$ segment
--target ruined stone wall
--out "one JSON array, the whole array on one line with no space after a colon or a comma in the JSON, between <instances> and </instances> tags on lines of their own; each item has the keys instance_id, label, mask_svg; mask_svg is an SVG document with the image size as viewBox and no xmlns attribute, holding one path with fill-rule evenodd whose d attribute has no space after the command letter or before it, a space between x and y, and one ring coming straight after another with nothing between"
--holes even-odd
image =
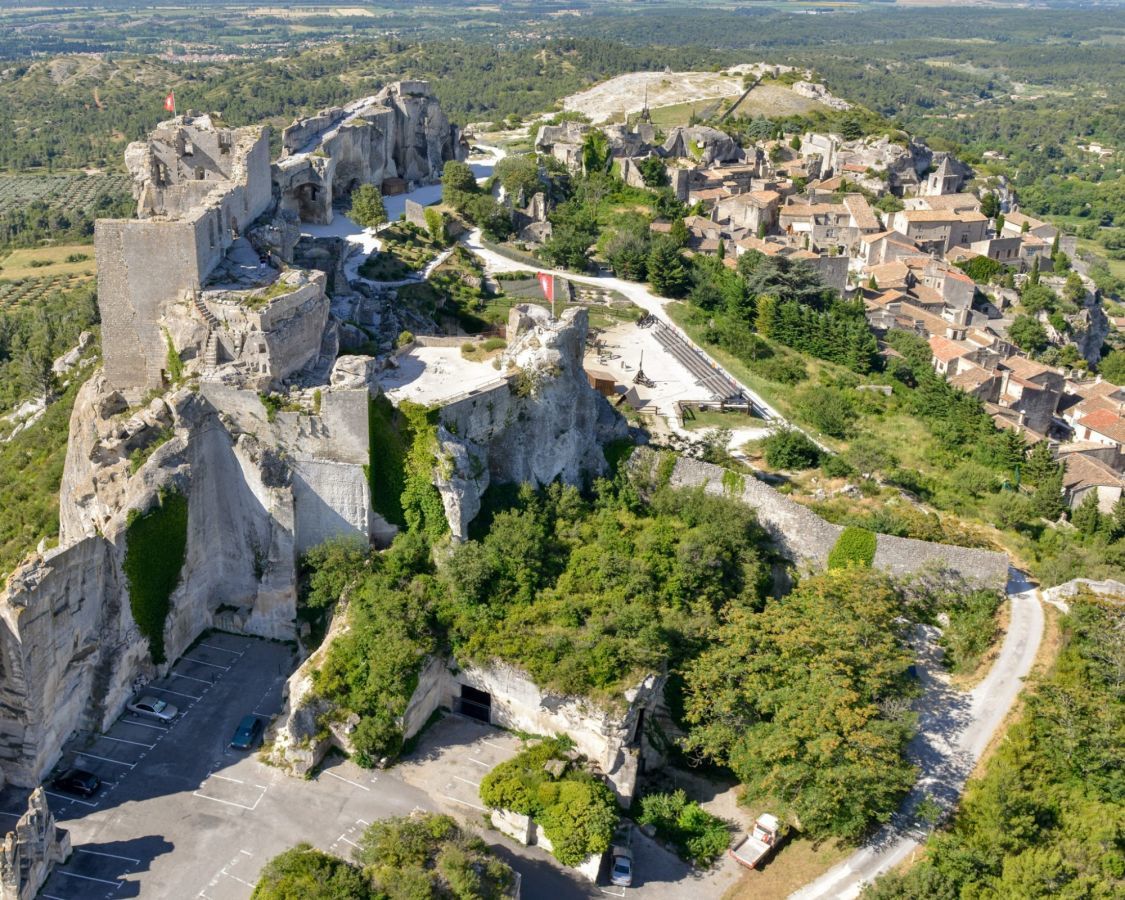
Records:
<instances>
[{"instance_id":1,"label":"ruined stone wall","mask_svg":"<svg viewBox=\"0 0 1125 900\"><path fill-rule=\"evenodd\" d=\"M198 287L204 274L200 266L195 227L192 222L141 220L98 220L95 229L95 248L98 266L98 298L102 324L102 346L107 378L131 399L138 399L148 388L160 386L167 359L166 343L158 323L165 304Z\"/></svg>"},{"instance_id":2,"label":"ruined stone wall","mask_svg":"<svg viewBox=\"0 0 1125 900\"><path fill-rule=\"evenodd\" d=\"M754 509L759 521L783 555L797 563L815 569L823 568L843 528L825 521L808 508L786 497L753 476L738 474L698 460L678 457L668 482L674 487L701 487L709 494L736 497ZM1002 591L1007 582L1008 558L1002 553L878 534L874 566L896 576L903 576L937 565L951 569L971 581ZM651 478L656 474L659 456L651 451L641 448L634 452L629 464L632 469Z\"/></svg>"}]
</instances>

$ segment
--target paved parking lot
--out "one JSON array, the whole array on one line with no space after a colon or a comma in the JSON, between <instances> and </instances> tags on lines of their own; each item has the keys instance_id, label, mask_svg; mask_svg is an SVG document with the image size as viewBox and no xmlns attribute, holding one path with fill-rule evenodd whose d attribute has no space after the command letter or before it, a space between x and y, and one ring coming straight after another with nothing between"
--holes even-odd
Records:
<instances>
[{"instance_id":1,"label":"paved parking lot","mask_svg":"<svg viewBox=\"0 0 1125 900\"><path fill-rule=\"evenodd\" d=\"M434 807L425 794L384 773L371 773L335 757L311 780L295 779L258 761L256 754L233 751L227 745L239 720L249 712L267 719L281 710L281 687L294 665L291 648L279 643L214 632L197 643L174 665L172 674L142 689L176 705L181 713L169 726L126 713L105 734L80 734L68 745L58 770L74 764L97 773L105 782L97 797L87 800L49 791L50 804L60 824L70 830L75 853L51 875L40 896L49 900L86 900L92 898L162 897L246 900L266 860L301 840L348 856L364 827L373 819ZM14 818L26 808L26 793L8 789L0 799L0 813Z\"/></svg>"},{"instance_id":2,"label":"paved parking lot","mask_svg":"<svg viewBox=\"0 0 1125 900\"><path fill-rule=\"evenodd\" d=\"M256 754L231 750L227 745L241 717L250 713L268 720L282 709L282 684L295 665L291 648L279 643L214 632L197 642L173 667L170 675L141 689L174 704L181 712L169 725L125 713L106 732L77 734L67 747L56 773L71 765L89 769L103 779L103 789L90 801L48 790L49 801L59 823L70 830L74 854L50 876L40 896L46 900L110 900L133 897L247 900L263 866L271 857L303 840L347 858L358 845L362 832L373 820L420 810L447 811L480 831L496 853L520 873L524 898L562 900L633 894L649 898L722 895L710 877L694 878L672 854L638 834L634 846L638 879L634 889L590 885L562 868L541 849L523 847L497 833L483 830L485 811L479 799L479 781L495 765L517 753L521 743L514 735L459 716L448 716L426 732L412 754L390 771L373 772L332 756L312 780L294 778L259 761ZM10 788L0 792L0 820L14 821L26 808L27 792Z\"/></svg>"}]
</instances>

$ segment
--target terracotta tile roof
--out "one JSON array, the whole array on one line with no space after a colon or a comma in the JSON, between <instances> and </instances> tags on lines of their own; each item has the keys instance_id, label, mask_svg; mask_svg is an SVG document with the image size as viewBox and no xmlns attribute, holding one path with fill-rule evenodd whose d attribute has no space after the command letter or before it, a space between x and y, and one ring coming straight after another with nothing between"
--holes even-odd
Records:
<instances>
[{"instance_id":1,"label":"terracotta tile roof","mask_svg":"<svg viewBox=\"0 0 1125 900\"><path fill-rule=\"evenodd\" d=\"M1125 480L1107 464L1098 458L1077 452L1067 454L1064 458L1065 465L1063 483L1065 487L1071 490L1087 487L1104 486L1125 487Z\"/></svg>"},{"instance_id":2,"label":"terracotta tile roof","mask_svg":"<svg viewBox=\"0 0 1125 900\"><path fill-rule=\"evenodd\" d=\"M878 285L882 287L900 285L905 285L910 273L908 266L899 260L891 261L891 262L865 267L863 271L868 276L874 276Z\"/></svg>"},{"instance_id":3,"label":"terracotta tile roof","mask_svg":"<svg viewBox=\"0 0 1125 900\"><path fill-rule=\"evenodd\" d=\"M891 230L887 230L876 233L868 234L864 234L860 236L860 241L867 243L873 243L888 237L897 233Z\"/></svg>"},{"instance_id":4,"label":"terracotta tile roof","mask_svg":"<svg viewBox=\"0 0 1125 900\"><path fill-rule=\"evenodd\" d=\"M849 214L847 208L841 204L791 204L781 208L779 215L793 218L798 217L808 217L816 215L836 215L841 216Z\"/></svg>"},{"instance_id":5,"label":"terracotta tile roof","mask_svg":"<svg viewBox=\"0 0 1125 900\"><path fill-rule=\"evenodd\" d=\"M1019 212L1011 212L1005 215L1005 224L1010 223L1021 228L1026 221L1030 229L1039 228L1049 223L1045 222L1026 215Z\"/></svg>"},{"instance_id":6,"label":"terracotta tile roof","mask_svg":"<svg viewBox=\"0 0 1125 900\"><path fill-rule=\"evenodd\" d=\"M1057 370L1038 362L1019 356L1011 356L1001 362L1003 366L1020 378L1033 379L1046 373L1057 373Z\"/></svg>"},{"instance_id":7,"label":"terracotta tile roof","mask_svg":"<svg viewBox=\"0 0 1125 900\"><path fill-rule=\"evenodd\" d=\"M846 163L840 167L845 171L856 173L866 173L868 167L867 166L855 163Z\"/></svg>"},{"instance_id":8,"label":"terracotta tile roof","mask_svg":"<svg viewBox=\"0 0 1125 900\"><path fill-rule=\"evenodd\" d=\"M756 202L766 204L780 202L781 196L777 191L771 190L761 190L759 191L752 191L747 195Z\"/></svg>"},{"instance_id":9,"label":"terracotta tile roof","mask_svg":"<svg viewBox=\"0 0 1125 900\"><path fill-rule=\"evenodd\" d=\"M934 357L943 362L949 362L973 352L974 348L959 341L954 341L939 335L930 335L929 344Z\"/></svg>"},{"instance_id":10,"label":"terracotta tile roof","mask_svg":"<svg viewBox=\"0 0 1125 900\"><path fill-rule=\"evenodd\" d=\"M842 202L849 212L857 227L865 231L878 231L881 227L878 219L863 195L857 194L848 194Z\"/></svg>"},{"instance_id":11,"label":"terracotta tile roof","mask_svg":"<svg viewBox=\"0 0 1125 900\"><path fill-rule=\"evenodd\" d=\"M903 216L907 222L973 222L986 221L986 216L974 210L941 210L904 210L895 214Z\"/></svg>"},{"instance_id":12,"label":"terracotta tile roof","mask_svg":"<svg viewBox=\"0 0 1125 900\"><path fill-rule=\"evenodd\" d=\"M980 210L980 201L975 195L966 193L955 193L946 195L930 196L918 199L919 203L923 203L931 210Z\"/></svg>"},{"instance_id":13,"label":"terracotta tile roof","mask_svg":"<svg viewBox=\"0 0 1125 900\"><path fill-rule=\"evenodd\" d=\"M1090 430L1106 436L1120 444L1125 444L1125 418L1111 409L1099 409L1078 420L1078 424Z\"/></svg>"},{"instance_id":14,"label":"terracotta tile roof","mask_svg":"<svg viewBox=\"0 0 1125 900\"><path fill-rule=\"evenodd\" d=\"M993 379L994 375L978 365L970 364L964 370L959 372L949 380L952 385L966 391L977 389Z\"/></svg>"}]
</instances>

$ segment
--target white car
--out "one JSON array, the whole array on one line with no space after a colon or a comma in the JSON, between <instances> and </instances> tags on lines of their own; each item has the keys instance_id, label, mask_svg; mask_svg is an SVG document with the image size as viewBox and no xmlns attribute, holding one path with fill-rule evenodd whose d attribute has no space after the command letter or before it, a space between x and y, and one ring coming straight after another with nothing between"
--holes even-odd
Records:
<instances>
[{"instance_id":1,"label":"white car","mask_svg":"<svg viewBox=\"0 0 1125 900\"><path fill-rule=\"evenodd\" d=\"M178 708L166 702L150 695L144 695L126 706L129 711L141 716L156 719L163 722L171 722L178 713Z\"/></svg>"},{"instance_id":2,"label":"white car","mask_svg":"<svg viewBox=\"0 0 1125 900\"><path fill-rule=\"evenodd\" d=\"M633 869L632 853L627 849L621 848L614 848L611 864L611 883L616 886L628 887L632 885Z\"/></svg>"}]
</instances>

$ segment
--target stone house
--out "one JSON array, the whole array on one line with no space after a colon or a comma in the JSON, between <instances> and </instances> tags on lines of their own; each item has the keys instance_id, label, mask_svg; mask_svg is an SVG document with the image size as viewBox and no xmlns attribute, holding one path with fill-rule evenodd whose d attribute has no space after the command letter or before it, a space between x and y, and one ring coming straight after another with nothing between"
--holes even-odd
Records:
<instances>
[{"instance_id":1,"label":"stone house","mask_svg":"<svg viewBox=\"0 0 1125 900\"><path fill-rule=\"evenodd\" d=\"M974 243L983 240L987 232L988 219L979 212L936 210L901 210L892 215L891 224L893 229L903 234L911 241L927 252L941 254L958 245L969 247Z\"/></svg>"},{"instance_id":2,"label":"stone house","mask_svg":"<svg viewBox=\"0 0 1125 900\"><path fill-rule=\"evenodd\" d=\"M727 224L730 229L744 229L755 235L762 231L769 234L777 225L779 207L781 196L776 190L761 190L748 192L719 200L716 204L714 213L716 220Z\"/></svg>"},{"instance_id":3,"label":"stone house","mask_svg":"<svg viewBox=\"0 0 1125 900\"><path fill-rule=\"evenodd\" d=\"M1060 371L1020 356L1012 356L1001 362L998 368L1001 378L1000 393L996 402L1000 407L1013 410L1022 415L1022 423L1037 433L1047 434L1063 394L1066 379Z\"/></svg>"},{"instance_id":4,"label":"stone house","mask_svg":"<svg viewBox=\"0 0 1125 900\"><path fill-rule=\"evenodd\" d=\"M1061 458L1064 463L1063 489L1068 505L1072 510L1078 508L1090 493L1097 497L1099 511L1107 515L1112 514L1115 505L1120 499L1125 489L1125 481L1120 473L1096 455L1082 451L1063 454Z\"/></svg>"}]
</instances>

